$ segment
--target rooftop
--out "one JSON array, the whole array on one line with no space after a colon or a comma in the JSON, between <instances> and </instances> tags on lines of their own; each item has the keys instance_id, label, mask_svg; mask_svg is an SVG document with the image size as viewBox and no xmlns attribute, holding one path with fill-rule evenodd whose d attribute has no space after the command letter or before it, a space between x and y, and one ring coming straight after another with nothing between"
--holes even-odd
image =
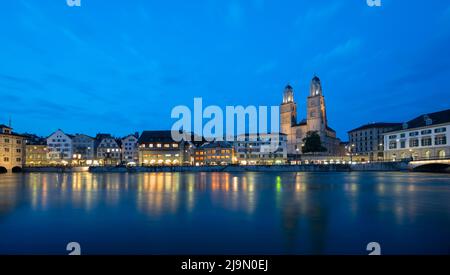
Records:
<instances>
[{"instance_id":1,"label":"rooftop","mask_svg":"<svg viewBox=\"0 0 450 275\"><path fill-rule=\"evenodd\" d=\"M426 122L427 119L430 119L431 124L429 125L435 125L450 122L450 109L449 109L441 111L427 114L425 114L421 115L407 122L407 126L405 129L419 128L420 127L429 126Z\"/></svg>"},{"instance_id":2,"label":"rooftop","mask_svg":"<svg viewBox=\"0 0 450 275\"><path fill-rule=\"evenodd\" d=\"M374 123L369 123L361 126L352 130L348 131L348 133L358 131L367 129L380 128L394 128L401 127L402 124L400 123L394 123L380 122L376 122Z\"/></svg>"}]
</instances>

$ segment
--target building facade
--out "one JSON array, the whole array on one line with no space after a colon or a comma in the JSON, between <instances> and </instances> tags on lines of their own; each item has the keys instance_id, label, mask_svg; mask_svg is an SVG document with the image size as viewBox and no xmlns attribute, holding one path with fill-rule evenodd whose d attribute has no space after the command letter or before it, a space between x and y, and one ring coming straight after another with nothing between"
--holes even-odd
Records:
<instances>
[{"instance_id":1,"label":"building facade","mask_svg":"<svg viewBox=\"0 0 450 275\"><path fill-rule=\"evenodd\" d=\"M81 134L75 134L72 140L73 144L73 159L72 164L77 165L93 165L95 158L95 139L87 135Z\"/></svg>"},{"instance_id":2,"label":"building facade","mask_svg":"<svg viewBox=\"0 0 450 275\"><path fill-rule=\"evenodd\" d=\"M450 147L448 142L450 129L450 109L443 111L422 115L402 124L398 129L385 133L384 137L385 151L384 150L385 159L394 161L403 160L438 159L448 158L450 155Z\"/></svg>"},{"instance_id":3,"label":"building facade","mask_svg":"<svg viewBox=\"0 0 450 275\"><path fill-rule=\"evenodd\" d=\"M207 165L229 165L235 163L236 159L234 155L234 148L232 143L223 141L215 141L203 144L195 150L194 157L194 161L196 166Z\"/></svg>"},{"instance_id":4,"label":"building facade","mask_svg":"<svg viewBox=\"0 0 450 275\"><path fill-rule=\"evenodd\" d=\"M100 166L101 165L110 165L114 166L120 164L121 160L121 144L120 140L117 140L109 134L97 134L95 141L96 144L95 149L96 154L96 158Z\"/></svg>"},{"instance_id":5,"label":"building facade","mask_svg":"<svg viewBox=\"0 0 450 275\"><path fill-rule=\"evenodd\" d=\"M259 164L264 165L283 164L287 162L288 155L287 142L287 135L280 133L281 134L276 133L272 134L248 134L238 135L235 144L235 149L237 161L239 164L246 165L257 165Z\"/></svg>"},{"instance_id":6,"label":"building facade","mask_svg":"<svg viewBox=\"0 0 450 275\"><path fill-rule=\"evenodd\" d=\"M326 149L325 155L337 155L339 152L339 147L340 141L336 136L336 132L331 128L328 125L324 96L323 95L322 86L319 78L316 75L311 81L309 94L307 98L307 117L299 122L297 119L297 105L294 100L294 94L293 89L289 84L285 88L283 97L283 101L280 107L280 128L281 132L287 135L287 150L289 155L298 155L302 148L303 140L309 131L314 131L318 133L321 139L322 144Z\"/></svg>"},{"instance_id":7,"label":"building facade","mask_svg":"<svg viewBox=\"0 0 450 275\"><path fill-rule=\"evenodd\" d=\"M8 126L4 125L0 125L0 173L13 172L17 172L21 170L23 166L24 162L24 138L20 135L14 133L12 128Z\"/></svg>"},{"instance_id":8,"label":"building facade","mask_svg":"<svg viewBox=\"0 0 450 275\"><path fill-rule=\"evenodd\" d=\"M48 156L49 163L54 165L57 164L67 165L71 162L73 154L73 147L72 140L73 136L64 133L62 130L59 129L56 131L47 138L47 142Z\"/></svg>"},{"instance_id":9,"label":"building facade","mask_svg":"<svg viewBox=\"0 0 450 275\"><path fill-rule=\"evenodd\" d=\"M122 162L128 165L135 165L139 162L138 141L138 134L134 134L136 135L129 135L122 139Z\"/></svg>"},{"instance_id":10,"label":"building facade","mask_svg":"<svg viewBox=\"0 0 450 275\"><path fill-rule=\"evenodd\" d=\"M356 160L364 162L369 161L384 161L384 133L394 130L401 126L401 123L389 123L379 122L375 123L366 124L349 131L348 134L349 141L347 153L352 155L353 160Z\"/></svg>"},{"instance_id":11,"label":"building facade","mask_svg":"<svg viewBox=\"0 0 450 275\"><path fill-rule=\"evenodd\" d=\"M165 131L143 131L141 135L138 140L138 144L139 148L138 152L139 164L144 166L155 165L182 165L184 158L184 141L180 142L175 142L172 138L170 129Z\"/></svg>"},{"instance_id":12,"label":"building facade","mask_svg":"<svg viewBox=\"0 0 450 275\"><path fill-rule=\"evenodd\" d=\"M46 139L41 137L35 136L37 135L24 134L25 141L25 166L45 166L49 165L48 156L48 152L47 148Z\"/></svg>"}]
</instances>

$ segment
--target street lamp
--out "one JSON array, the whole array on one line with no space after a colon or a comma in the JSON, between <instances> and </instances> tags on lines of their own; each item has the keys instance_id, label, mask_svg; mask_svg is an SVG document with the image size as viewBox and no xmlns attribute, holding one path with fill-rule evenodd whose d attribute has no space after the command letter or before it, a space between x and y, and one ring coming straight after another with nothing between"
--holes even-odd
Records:
<instances>
[{"instance_id":1,"label":"street lamp","mask_svg":"<svg viewBox=\"0 0 450 275\"><path fill-rule=\"evenodd\" d=\"M355 146L355 144L353 144L349 147L350 153L350 162L352 163L353 162L352 159L353 153L353 149Z\"/></svg>"}]
</instances>

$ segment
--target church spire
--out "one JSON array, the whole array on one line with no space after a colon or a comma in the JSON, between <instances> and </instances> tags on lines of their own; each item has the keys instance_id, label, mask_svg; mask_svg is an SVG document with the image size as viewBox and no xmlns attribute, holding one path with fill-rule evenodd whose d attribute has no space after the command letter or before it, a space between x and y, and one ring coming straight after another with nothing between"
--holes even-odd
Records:
<instances>
[{"instance_id":1,"label":"church spire","mask_svg":"<svg viewBox=\"0 0 450 275\"><path fill-rule=\"evenodd\" d=\"M315 96L322 95L322 88L320 79L315 75L311 81L310 88L310 96Z\"/></svg>"},{"instance_id":2,"label":"church spire","mask_svg":"<svg viewBox=\"0 0 450 275\"><path fill-rule=\"evenodd\" d=\"M283 96L283 104L290 103L294 102L293 94L293 90L292 86L288 83L285 87L284 93Z\"/></svg>"}]
</instances>

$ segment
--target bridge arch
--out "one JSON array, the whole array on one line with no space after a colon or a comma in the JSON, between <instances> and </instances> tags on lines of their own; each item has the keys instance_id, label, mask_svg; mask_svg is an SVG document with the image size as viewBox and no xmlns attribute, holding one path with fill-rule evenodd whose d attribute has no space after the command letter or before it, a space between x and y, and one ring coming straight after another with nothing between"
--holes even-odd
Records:
<instances>
[{"instance_id":1,"label":"bridge arch","mask_svg":"<svg viewBox=\"0 0 450 275\"><path fill-rule=\"evenodd\" d=\"M0 174L7 173L8 172L6 168L2 166L0 166Z\"/></svg>"},{"instance_id":2,"label":"bridge arch","mask_svg":"<svg viewBox=\"0 0 450 275\"><path fill-rule=\"evenodd\" d=\"M450 173L450 164L444 163L427 163L429 164L425 164L417 166L412 169L415 172L440 172L440 173L444 172L446 173Z\"/></svg>"},{"instance_id":3,"label":"bridge arch","mask_svg":"<svg viewBox=\"0 0 450 275\"><path fill-rule=\"evenodd\" d=\"M16 166L12 168L12 172L15 173L21 173L22 172L22 168L18 166Z\"/></svg>"}]
</instances>

